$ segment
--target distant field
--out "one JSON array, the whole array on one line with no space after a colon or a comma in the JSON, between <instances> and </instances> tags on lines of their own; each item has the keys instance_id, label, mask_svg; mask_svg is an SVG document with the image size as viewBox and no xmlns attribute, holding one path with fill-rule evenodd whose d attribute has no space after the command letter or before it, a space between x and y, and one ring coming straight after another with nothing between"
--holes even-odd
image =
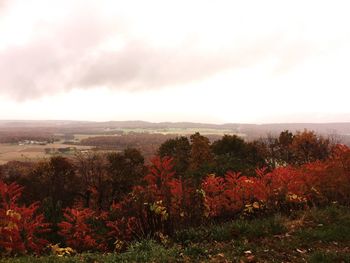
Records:
<instances>
[{"instance_id":1,"label":"distant field","mask_svg":"<svg viewBox=\"0 0 350 263\"><path fill-rule=\"evenodd\" d=\"M33 161L52 156L55 151L51 151L50 153L46 152L45 149L57 149L61 148L74 147L77 149L91 149L91 146L87 146L64 144L60 141L52 144L42 145L24 145L5 143L0 143L0 165L12 160L25 161L31 160ZM90 137L113 136L120 136L120 134L111 134L112 131L117 133L122 131L124 134L135 133L164 134L162 135L190 135L198 132L204 135L217 135L221 136L225 134L235 134L239 136L245 137L246 135L242 133L235 133L232 129L199 128L127 128L110 130L105 134L102 132L87 134L80 133L74 134L74 142L77 143ZM74 154L74 150L59 154L68 155ZM62 133L57 135L63 135Z\"/></svg>"},{"instance_id":2,"label":"distant field","mask_svg":"<svg viewBox=\"0 0 350 263\"><path fill-rule=\"evenodd\" d=\"M207 135L212 134L216 135L233 134L244 137L247 135L243 133L238 133L234 131L231 129L226 129L204 128L161 128L157 129L151 128L124 128L122 129L110 129L108 130L108 134L99 133L93 134L74 134L74 138L78 140L80 140L85 139L89 137L100 136L111 136L111 132L122 132L127 134L130 133L148 133L155 134L153 133L166 134L164 135L171 134L188 135L193 134L197 132L201 133L203 135ZM119 137L119 134L114 135Z\"/></svg>"},{"instance_id":3,"label":"distant field","mask_svg":"<svg viewBox=\"0 0 350 263\"><path fill-rule=\"evenodd\" d=\"M121 136L119 135L114 135L99 133L95 133L97 134L74 134L74 139L76 142L80 142L81 140L86 139L91 137L104 136Z\"/></svg>"},{"instance_id":4,"label":"distant field","mask_svg":"<svg viewBox=\"0 0 350 263\"><path fill-rule=\"evenodd\" d=\"M39 145L29 145L7 144L0 144L0 164L3 164L13 160L23 161L34 160L51 157L53 153L46 153L44 150L48 148L53 149L57 149L61 148L74 147L77 149L90 149L93 147L87 146L70 145L59 143L53 143L55 144ZM67 152L66 155L72 154L72 152Z\"/></svg>"},{"instance_id":5,"label":"distant field","mask_svg":"<svg viewBox=\"0 0 350 263\"><path fill-rule=\"evenodd\" d=\"M218 135L231 134L235 134L241 136L246 136L245 134L241 133L237 133L230 129L224 129L204 128L171 128L151 129L146 129L139 128L135 129L122 129L122 131L126 133L133 132L145 132L152 133L171 134L188 135L193 134L197 132L201 133L203 135L214 134Z\"/></svg>"},{"instance_id":6,"label":"distant field","mask_svg":"<svg viewBox=\"0 0 350 263\"><path fill-rule=\"evenodd\" d=\"M81 134L74 134L74 143L78 143L86 139L96 137L119 137L123 135L127 135L132 133L143 134L154 134L171 135L188 136L197 132L198 132L202 135L206 136L211 135L215 135L222 136L226 134L232 135L236 135L242 137L246 137L247 135L243 133L239 133L232 131L234 130L226 129L202 128L162 128L158 129L150 128L125 128L121 129L115 129L113 130L109 129L107 133L100 132L102 133ZM118 134L122 131L122 135ZM117 134L113 134L114 131Z\"/></svg>"}]
</instances>

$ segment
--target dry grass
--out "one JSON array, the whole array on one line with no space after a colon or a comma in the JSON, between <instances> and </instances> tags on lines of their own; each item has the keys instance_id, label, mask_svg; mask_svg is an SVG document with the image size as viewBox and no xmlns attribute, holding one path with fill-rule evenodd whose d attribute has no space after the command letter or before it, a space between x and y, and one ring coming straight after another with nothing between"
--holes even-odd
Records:
<instances>
[{"instance_id":1,"label":"dry grass","mask_svg":"<svg viewBox=\"0 0 350 263\"><path fill-rule=\"evenodd\" d=\"M51 157L51 154L46 154L45 151L46 148L54 148L54 149L70 147L74 147L77 149L91 149L91 147L89 146L70 145L59 143L53 143L55 144L39 145L29 145L7 144L0 144L0 164L3 164L13 160L22 161L34 161L39 159Z\"/></svg>"}]
</instances>

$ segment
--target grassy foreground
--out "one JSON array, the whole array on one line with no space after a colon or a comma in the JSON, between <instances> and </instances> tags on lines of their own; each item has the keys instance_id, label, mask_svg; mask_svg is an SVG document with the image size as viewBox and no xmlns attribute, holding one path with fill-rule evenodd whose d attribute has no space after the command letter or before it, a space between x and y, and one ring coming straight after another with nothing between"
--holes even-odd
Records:
<instances>
[{"instance_id":1,"label":"grassy foreground","mask_svg":"<svg viewBox=\"0 0 350 263\"><path fill-rule=\"evenodd\" d=\"M89 262L93 263L102 262L316 262L350 262L350 208L334 205L324 208L296 212L289 216L276 215L266 218L247 220L242 219L219 224L210 224L198 228L188 229L177 232L173 238L164 238L159 242L149 239L131 243L126 252L110 254L86 253L68 257L48 256L36 257L30 256L0 259L0 262L14 263L45 262Z\"/></svg>"}]
</instances>

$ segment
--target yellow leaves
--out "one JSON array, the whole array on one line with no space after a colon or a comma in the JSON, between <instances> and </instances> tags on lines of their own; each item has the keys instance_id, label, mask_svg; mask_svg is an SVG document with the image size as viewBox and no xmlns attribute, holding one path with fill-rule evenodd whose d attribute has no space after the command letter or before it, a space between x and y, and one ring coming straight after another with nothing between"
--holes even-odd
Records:
<instances>
[{"instance_id":1,"label":"yellow leaves","mask_svg":"<svg viewBox=\"0 0 350 263\"><path fill-rule=\"evenodd\" d=\"M264 205L263 204L256 201L251 204L246 204L244 210L243 209L244 214L253 214L256 210L260 210L263 209Z\"/></svg>"},{"instance_id":2,"label":"yellow leaves","mask_svg":"<svg viewBox=\"0 0 350 263\"><path fill-rule=\"evenodd\" d=\"M298 196L296 194L293 194L288 197L292 200L294 200L298 199Z\"/></svg>"},{"instance_id":3,"label":"yellow leaves","mask_svg":"<svg viewBox=\"0 0 350 263\"><path fill-rule=\"evenodd\" d=\"M3 228L9 230L14 230L14 229L18 230L18 225L16 223L12 222L8 222L7 226Z\"/></svg>"},{"instance_id":4,"label":"yellow leaves","mask_svg":"<svg viewBox=\"0 0 350 263\"><path fill-rule=\"evenodd\" d=\"M169 215L167 212L166 208L167 207L163 206L163 202L161 199L160 201L156 201L156 202L150 205L150 211L152 211L156 214L161 216L161 220L163 220L164 221L168 219Z\"/></svg>"},{"instance_id":5,"label":"yellow leaves","mask_svg":"<svg viewBox=\"0 0 350 263\"><path fill-rule=\"evenodd\" d=\"M125 243L124 242L120 240L116 240L114 243L116 253L117 252L123 251L121 250L125 247Z\"/></svg>"},{"instance_id":6,"label":"yellow leaves","mask_svg":"<svg viewBox=\"0 0 350 263\"><path fill-rule=\"evenodd\" d=\"M293 202L305 202L307 201L305 197L297 196L299 195L289 193L287 196L287 200Z\"/></svg>"},{"instance_id":7,"label":"yellow leaves","mask_svg":"<svg viewBox=\"0 0 350 263\"><path fill-rule=\"evenodd\" d=\"M210 216L210 212L211 210L209 206L206 201L206 191L205 193L204 189L200 188L201 189L197 189L196 192L201 197L204 202L203 201L204 207L204 215L205 217L209 217ZM210 175L208 176L216 176L212 174Z\"/></svg>"},{"instance_id":8,"label":"yellow leaves","mask_svg":"<svg viewBox=\"0 0 350 263\"><path fill-rule=\"evenodd\" d=\"M169 237L161 232L157 232L155 233L157 237L158 237L160 241L163 245L167 245L169 242Z\"/></svg>"},{"instance_id":9,"label":"yellow leaves","mask_svg":"<svg viewBox=\"0 0 350 263\"><path fill-rule=\"evenodd\" d=\"M69 247L61 248L60 249L59 244L54 244L56 245L50 245L51 250L52 254L53 254L60 257L67 256L71 255L76 253L77 252L73 249Z\"/></svg>"},{"instance_id":10,"label":"yellow leaves","mask_svg":"<svg viewBox=\"0 0 350 263\"><path fill-rule=\"evenodd\" d=\"M13 210L10 210L10 209L6 211L6 216L7 216L11 219L5 219L5 221L0 224L3 225L3 228L9 230L18 230L18 226L16 222L22 219L21 214Z\"/></svg>"},{"instance_id":11,"label":"yellow leaves","mask_svg":"<svg viewBox=\"0 0 350 263\"><path fill-rule=\"evenodd\" d=\"M254 209L252 205L250 204L246 204L248 205L245 205L244 213L253 213L254 211Z\"/></svg>"},{"instance_id":12,"label":"yellow leaves","mask_svg":"<svg viewBox=\"0 0 350 263\"><path fill-rule=\"evenodd\" d=\"M197 193L203 197L204 199L206 196L206 194L204 190L202 189L197 189L196 192Z\"/></svg>"},{"instance_id":13,"label":"yellow leaves","mask_svg":"<svg viewBox=\"0 0 350 263\"><path fill-rule=\"evenodd\" d=\"M252 208L259 209L260 208L260 204L258 202L254 202L252 206L254 207Z\"/></svg>"},{"instance_id":14,"label":"yellow leaves","mask_svg":"<svg viewBox=\"0 0 350 263\"><path fill-rule=\"evenodd\" d=\"M21 218L21 214L13 210L10 210L10 209L6 211L6 215L17 220L20 220Z\"/></svg>"}]
</instances>

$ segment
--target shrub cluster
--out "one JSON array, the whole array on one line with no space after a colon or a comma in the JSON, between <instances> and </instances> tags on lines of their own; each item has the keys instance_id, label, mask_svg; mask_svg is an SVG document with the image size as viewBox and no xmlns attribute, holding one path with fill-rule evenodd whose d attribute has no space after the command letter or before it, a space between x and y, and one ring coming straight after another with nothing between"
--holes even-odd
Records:
<instances>
[{"instance_id":1,"label":"shrub cluster","mask_svg":"<svg viewBox=\"0 0 350 263\"><path fill-rule=\"evenodd\" d=\"M238 172L229 171L223 176L212 174L207 175L197 184L192 179L176 175L174 159L170 157L155 157L147 167L147 172L142 181L133 186L131 192L114 201L106 208L94 205L99 202L100 194L95 194L96 189L92 189L88 202L75 202L59 210L61 214L58 223L47 217L45 222L45 210L37 203L22 206L19 202L23 189L15 183L7 184L0 180L0 254L43 253L49 244L53 245L57 240L52 233L58 236L62 246L68 246L77 251L120 251L126 248L127 242L145 237L153 237L165 243L168 236L185 227L200 225L203 221L232 219L239 216L252 217L275 212L286 212L311 206L318 206L334 202L350 205L350 147L338 144L327 159L311 162L297 166L282 166L271 170L264 168L255 170L255 175L246 176Z\"/></svg>"}]
</instances>

